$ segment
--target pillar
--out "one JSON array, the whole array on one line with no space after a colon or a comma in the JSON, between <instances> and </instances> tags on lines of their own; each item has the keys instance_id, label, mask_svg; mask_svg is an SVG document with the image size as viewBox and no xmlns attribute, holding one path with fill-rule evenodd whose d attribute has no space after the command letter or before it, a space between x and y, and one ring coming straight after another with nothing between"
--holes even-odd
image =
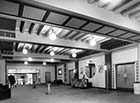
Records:
<instances>
[{"instance_id":1,"label":"pillar","mask_svg":"<svg viewBox=\"0 0 140 103\"><path fill-rule=\"evenodd\" d=\"M138 58L135 70L135 76L134 89L134 94L140 94L140 44L138 44L137 49L138 49L137 53L138 57L137 60Z\"/></svg>"},{"instance_id":2,"label":"pillar","mask_svg":"<svg viewBox=\"0 0 140 103\"><path fill-rule=\"evenodd\" d=\"M107 68L107 70L105 72L106 85L106 89L111 89L112 88L111 84L112 86L112 81L111 83L112 79L112 75L111 77L112 71L112 65L111 52L107 52L106 54L105 52L105 64Z\"/></svg>"},{"instance_id":3,"label":"pillar","mask_svg":"<svg viewBox=\"0 0 140 103\"><path fill-rule=\"evenodd\" d=\"M79 79L79 61L77 61L79 60L75 61L75 63L76 75L77 75L76 78Z\"/></svg>"},{"instance_id":4,"label":"pillar","mask_svg":"<svg viewBox=\"0 0 140 103\"><path fill-rule=\"evenodd\" d=\"M57 80L57 65L55 65L55 80Z\"/></svg>"},{"instance_id":5,"label":"pillar","mask_svg":"<svg viewBox=\"0 0 140 103\"><path fill-rule=\"evenodd\" d=\"M5 69L6 65L5 67L5 61L4 60L0 60L0 84L1 84L5 85L6 83L6 73L7 75L6 71L6 67Z\"/></svg>"}]
</instances>

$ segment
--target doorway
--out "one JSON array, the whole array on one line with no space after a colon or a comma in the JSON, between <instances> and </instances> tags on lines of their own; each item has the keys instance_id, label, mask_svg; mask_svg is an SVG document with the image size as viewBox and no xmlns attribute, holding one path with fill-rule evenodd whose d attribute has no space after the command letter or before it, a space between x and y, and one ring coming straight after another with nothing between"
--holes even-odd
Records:
<instances>
[{"instance_id":1,"label":"doorway","mask_svg":"<svg viewBox=\"0 0 140 103\"><path fill-rule=\"evenodd\" d=\"M116 82L117 86L117 89L122 90L129 91L133 91L133 83L135 80L135 64L133 63L126 63L124 64L117 64L116 67L117 71L116 69L117 73L116 71L116 78L117 78Z\"/></svg>"},{"instance_id":2,"label":"doorway","mask_svg":"<svg viewBox=\"0 0 140 103\"><path fill-rule=\"evenodd\" d=\"M45 83L50 83L51 81L51 72L45 72Z\"/></svg>"}]
</instances>

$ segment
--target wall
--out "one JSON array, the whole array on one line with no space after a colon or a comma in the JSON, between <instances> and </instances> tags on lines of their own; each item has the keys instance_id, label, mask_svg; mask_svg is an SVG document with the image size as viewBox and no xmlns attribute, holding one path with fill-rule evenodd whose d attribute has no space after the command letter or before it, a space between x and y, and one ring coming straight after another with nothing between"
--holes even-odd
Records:
<instances>
[{"instance_id":1,"label":"wall","mask_svg":"<svg viewBox=\"0 0 140 103\"><path fill-rule=\"evenodd\" d=\"M104 69L102 73L99 73L99 67L100 65L104 66L105 62L105 58L104 54L99 54L97 55L92 56L94 57L91 56L88 58L83 59L79 61L79 78L83 78L82 77L84 73L85 75L85 66L86 66L88 61L91 60L92 60L93 64L94 62L96 66L96 72L94 77L92 78L88 78L87 76L86 75L86 79L87 77L90 83L91 81L93 86L94 87L98 87L105 88L105 73ZM82 75L81 73L82 71L83 73Z\"/></svg>"},{"instance_id":2,"label":"wall","mask_svg":"<svg viewBox=\"0 0 140 103\"><path fill-rule=\"evenodd\" d=\"M0 84L1 84L5 85L6 81L5 82L6 78L5 79L6 76L4 75L6 75L5 71L6 73L5 69L6 71L5 66L5 61L4 60L0 60Z\"/></svg>"},{"instance_id":3,"label":"wall","mask_svg":"<svg viewBox=\"0 0 140 103\"><path fill-rule=\"evenodd\" d=\"M137 60L138 56L137 47L135 46L127 48L126 48L112 52L112 88L116 89L116 70L115 65L118 64L123 63L134 62L138 60L138 58Z\"/></svg>"},{"instance_id":4,"label":"wall","mask_svg":"<svg viewBox=\"0 0 140 103\"><path fill-rule=\"evenodd\" d=\"M40 70L40 73L41 83L45 83L45 72L51 72L51 81L54 81L55 79L55 67L53 66L49 66L45 65L47 66L43 66L39 65L41 66L37 65L38 66L34 65L36 66L26 65L9 65L8 64L7 69L36 69Z\"/></svg>"}]
</instances>

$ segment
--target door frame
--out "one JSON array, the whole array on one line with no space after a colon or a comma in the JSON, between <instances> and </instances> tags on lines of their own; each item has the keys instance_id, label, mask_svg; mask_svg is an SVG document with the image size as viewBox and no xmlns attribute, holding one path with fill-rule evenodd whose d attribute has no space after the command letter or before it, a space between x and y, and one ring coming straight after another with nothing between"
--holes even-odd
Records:
<instances>
[{"instance_id":1,"label":"door frame","mask_svg":"<svg viewBox=\"0 0 140 103\"><path fill-rule=\"evenodd\" d=\"M117 66L120 65L121 65L134 64L135 66L135 62L126 62L128 63L123 63L115 64L115 68L116 72L115 75L116 73L116 90L124 91L133 92L134 90L134 88L130 89L132 88L118 88L117 85ZM135 69L135 68L134 67L134 69ZM135 70L134 71L135 73Z\"/></svg>"}]
</instances>

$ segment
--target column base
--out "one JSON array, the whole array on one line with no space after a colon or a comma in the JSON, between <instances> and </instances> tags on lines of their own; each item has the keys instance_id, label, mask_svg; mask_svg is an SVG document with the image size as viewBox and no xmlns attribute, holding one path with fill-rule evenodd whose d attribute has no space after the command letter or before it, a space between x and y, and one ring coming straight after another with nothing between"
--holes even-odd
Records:
<instances>
[{"instance_id":1,"label":"column base","mask_svg":"<svg viewBox=\"0 0 140 103\"><path fill-rule=\"evenodd\" d=\"M140 82L134 82L134 94L140 94Z\"/></svg>"}]
</instances>

